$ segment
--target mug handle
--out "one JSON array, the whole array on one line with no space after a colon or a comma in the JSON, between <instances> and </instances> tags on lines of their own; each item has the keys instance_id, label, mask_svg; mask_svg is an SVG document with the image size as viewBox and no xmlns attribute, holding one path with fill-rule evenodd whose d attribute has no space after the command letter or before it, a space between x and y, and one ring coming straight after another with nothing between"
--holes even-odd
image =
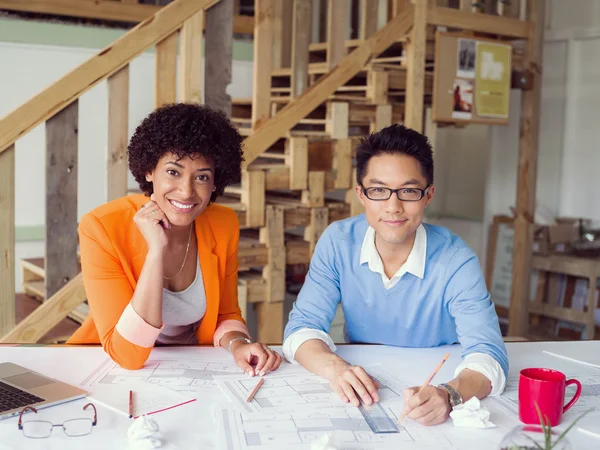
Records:
<instances>
[{"instance_id":1,"label":"mug handle","mask_svg":"<svg viewBox=\"0 0 600 450\"><path fill-rule=\"evenodd\" d=\"M571 379L566 381L566 386L568 386L572 384L576 384L577 388L576 392L571 400L565 405L563 409L563 413L564 413L569 410L578 399L579 399L582 389L581 383L577 380L575 379Z\"/></svg>"}]
</instances>

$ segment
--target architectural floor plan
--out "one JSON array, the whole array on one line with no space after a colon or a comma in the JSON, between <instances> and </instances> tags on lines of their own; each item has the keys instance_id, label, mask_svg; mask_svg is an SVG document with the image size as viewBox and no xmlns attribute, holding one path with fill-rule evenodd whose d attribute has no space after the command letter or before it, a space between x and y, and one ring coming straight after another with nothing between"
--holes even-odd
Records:
<instances>
[{"instance_id":1,"label":"architectural floor plan","mask_svg":"<svg viewBox=\"0 0 600 450\"><path fill-rule=\"evenodd\" d=\"M151 359L139 370L132 371L121 368L109 358L100 366L84 381L83 385L90 387L98 385L127 383L135 379L142 380L152 384L156 384L179 391L198 392L215 386L214 376L232 375L234 374L243 376L243 371L236 366L233 360L223 361L218 361L200 358L189 358L185 360Z\"/></svg>"},{"instance_id":2,"label":"architectural floor plan","mask_svg":"<svg viewBox=\"0 0 600 450\"><path fill-rule=\"evenodd\" d=\"M453 448L450 441L443 434L416 424L407 422L405 426L400 426L400 433L388 434L373 434L357 408L349 406L300 411L288 414L268 415L246 415L232 409L222 409L216 412L219 428L220 448L228 450L253 450L310 449L311 443L327 434L331 437L336 448L351 449L355 448L388 449L433 449L444 450ZM388 414L396 420L388 408Z\"/></svg>"}]
</instances>

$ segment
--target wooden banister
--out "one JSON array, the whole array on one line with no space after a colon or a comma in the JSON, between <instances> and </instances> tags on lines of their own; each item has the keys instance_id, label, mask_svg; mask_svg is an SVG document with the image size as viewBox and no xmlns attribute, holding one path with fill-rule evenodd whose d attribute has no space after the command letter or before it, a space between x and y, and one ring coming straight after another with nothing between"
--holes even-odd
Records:
<instances>
[{"instance_id":1,"label":"wooden banister","mask_svg":"<svg viewBox=\"0 0 600 450\"><path fill-rule=\"evenodd\" d=\"M132 59L179 29L184 21L200 11L216 4L220 0L178 0L160 10L153 16L145 20L112 44L18 108L0 120L0 154L20 137L61 110L97 84L127 65Z\"/></svg>"},{"instance_id":2,"label":"wooden banister","mask_svg":"<svg viewBox=\"0 0 600 450\"><path fill-rule=\"evenodd\" d=\"M376 33L340 61L338 65L298 97L287 105L271 119L265 122L250 136L244 140L244 167L246 167L301 120L321 104L341 86L356 75L368 62L388 48L395 40L404 35L411 29L413 22L413 7L411 6L402 13L395 17Z\"/></svg>"},{"instance_id":3,"label":"wooden banister","mask_svg":"<svg viewBox=\"0 0 600 450\"><path fill-rule=\"evenodd\" d=\"M53 328L65 318L78 306L84 302L86 298L82 274L80 273L70 281L51 297L37 308L9 332L0 339L0 343L34 343L38 341Z\"/></svg>"}]
</instances>

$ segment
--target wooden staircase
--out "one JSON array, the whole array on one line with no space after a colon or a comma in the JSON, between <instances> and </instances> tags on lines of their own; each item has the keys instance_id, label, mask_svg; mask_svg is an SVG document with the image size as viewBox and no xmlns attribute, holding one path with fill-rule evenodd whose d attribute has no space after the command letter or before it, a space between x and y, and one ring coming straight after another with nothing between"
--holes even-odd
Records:
<instances>
[{"instance_id":1,"label":"wooden staircase","mask_svg":"<svg viewBox=\"0 0 600 450\"><path fill-rule=\"evenodd\" d=\"M254 28L254 90L252 99L233 99L230 104L208 104L231 112L231 119L244 137L245 160L240 184L229 187L217 202L231 207L237 214L241 230L239 250L239 299L244 312L251 303L257 311L259 341L275 343L282 340L286 265L308 265L318 238L330 223L363 212L355 194L354 149L359 137L400 121L435 138L436 127L431 118L431 98L433 82L434 27L461 23L466 30L481 32L500 30L501 26L490 27L490 20L472 20L471 13L433 5L424 0L413 4L394 0L388 21L381 29L362 25L360 38L348 40L343 18L348 14L348 2L328 0L327 41L311 45L307 33L299 31L286 42L282 38L289 29L306 30L313 14L307 14L309 0L297 0L287 16L275 0L256 0ZM0 170L14 163L14 141L38 124L63 114L82 93L105 78L109 78L110 142L112 154L108 184L115 194L126 194L126 171L127 123L119 119L127 112L128 64L134 56L155 44L157 49L156 106L175 101L197 101L202 87L199 75L192 72L202 51L197 40L210 7L225 5L229 0L177 0L0 122L0 158ZM43 299L50 278L68 282L38 309L42 310L30 322L13 330L0 343L40 339L42 329L31 331L47 303L69 304L53 316L79 314L74 309L83 303L81 278L74 251L70 252L71 272L60 279L60 273L48 274L41 261L22 261L26 289ZM223 41L223 35L209 39L207 26L207 63L221 68L212 72L212 83L224 92L228 70L221 62L223 53L209 54L209 44ZM177 34L182 40L182 96L177 100ZM517 19L504 18L503 26L519 36L528 33ZM372 20L365 1L360 14L365 24ZM60 221L48 230L48 238L62 232ZM76 223L72 220L67 228L76 243ZM0 270L0 280L11 278ZM54 195L67 196L62 190Z\"/></svg>"}]
</instances>

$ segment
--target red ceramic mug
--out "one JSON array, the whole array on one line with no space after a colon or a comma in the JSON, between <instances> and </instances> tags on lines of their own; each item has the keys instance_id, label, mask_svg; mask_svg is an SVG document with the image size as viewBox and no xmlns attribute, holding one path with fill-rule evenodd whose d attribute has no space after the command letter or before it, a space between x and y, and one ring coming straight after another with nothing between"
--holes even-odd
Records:
<instances>
[{"instance_id":1,"label":"red ceramic mug","mask_svg":"<svg viewBox=\"0 0 600 450\"><path fill-rule=\"evenodd\" d=\"M543 418L547 416L552 426L556 426L560 424L563 413L570 409L579 398L581 393L582 387L580 382L574 379L567 380L565 375L559 371L542 368L529 368L521 370L518 389L519 409L519 416L521 421L526 424L533 424L540 425L540 420L535 406L537 402ZM577 386L577 390L574 396L566 405L564 404L565 398L566 387L573 384Z\"/></svg>"}]
</instances>

